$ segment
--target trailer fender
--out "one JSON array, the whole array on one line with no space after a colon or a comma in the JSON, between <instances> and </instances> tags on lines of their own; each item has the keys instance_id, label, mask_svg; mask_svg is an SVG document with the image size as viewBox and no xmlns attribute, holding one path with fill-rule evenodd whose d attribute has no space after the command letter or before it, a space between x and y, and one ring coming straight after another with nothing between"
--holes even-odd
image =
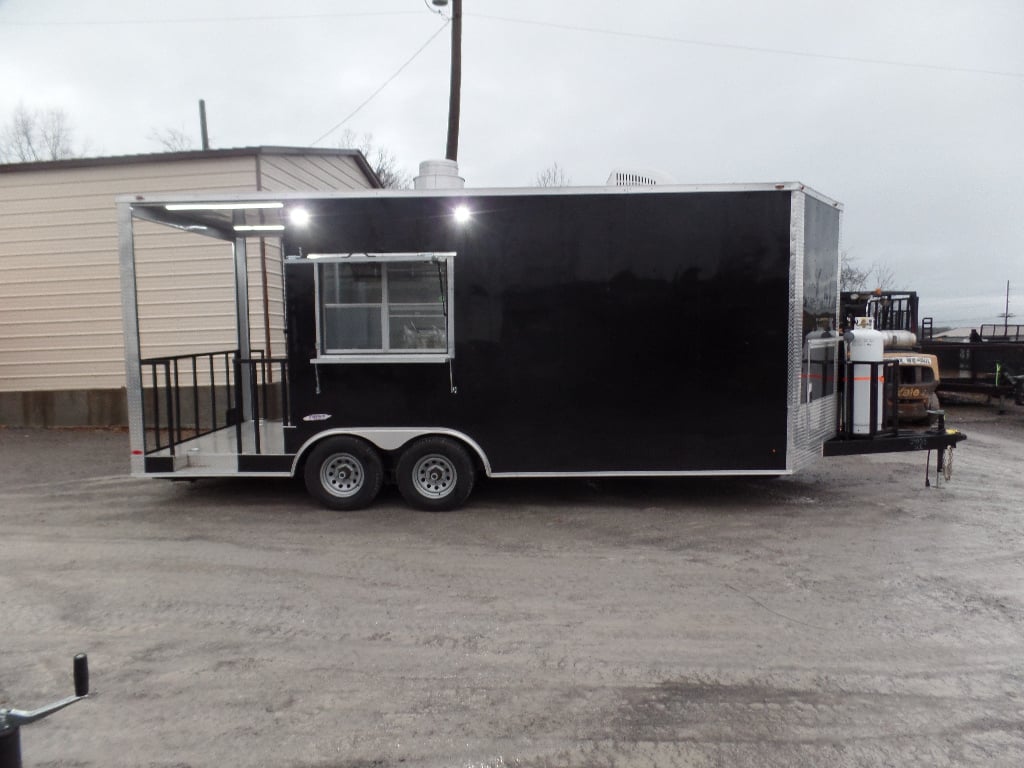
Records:
<instances>
[{"instance_id":1,"label":"trailer fender","mask_svg":"<svg viewBox=\"0 0 1024 768\"><path fill-rule=\"evenodd\" d=\"M477 442L464 433L446 428L408 428L382 427L380 428L342 428L325 430L308 439L300 448L296 454L291 467L291 475L296 475L302 462L313 447L325 438L340 435L345 435L359 437L372 444L380 450L387 452L396 451L415 439L427 436L444 436L454 438L462 442L476 454L487 476L492 476L491 466L485 453Z\"/></svg>"}]
</instances>

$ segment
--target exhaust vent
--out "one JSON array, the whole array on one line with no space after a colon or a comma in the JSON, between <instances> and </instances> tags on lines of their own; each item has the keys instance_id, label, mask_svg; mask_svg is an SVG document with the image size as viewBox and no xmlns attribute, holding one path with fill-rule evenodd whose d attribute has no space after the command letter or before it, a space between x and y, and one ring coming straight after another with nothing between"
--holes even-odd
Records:
<instances>
[{"instance_id":1,"label":"exhaust vent","mask_svg":"<svg viewBox=\"0 0 1024 768\"><path fill-rule=\"evenodd\" d=\"M449 189L465 188L465 178L459 176L458 164L452 160L444 159L442 160L429 160L421 162L419 168L419 175L414 178L414 188L418 190Z\"/></svg>"},{"instance_id":2,"label":"exhaust vent","mask_svg":"<svg viewBox=\"0 0 1024 768\"><path fill-rule=\"evenodd\" d=\"M626 169L614 169L605 183L609 186L627 187L636 186L650 186L672 184L673 180L669 175L663 172L657 171Z\"/></svg>"}]
</instances>

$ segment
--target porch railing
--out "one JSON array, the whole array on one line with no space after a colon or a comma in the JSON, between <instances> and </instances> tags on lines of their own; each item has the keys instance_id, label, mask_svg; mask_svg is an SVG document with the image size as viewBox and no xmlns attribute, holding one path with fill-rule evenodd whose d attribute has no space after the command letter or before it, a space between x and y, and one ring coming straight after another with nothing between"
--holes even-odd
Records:
<instances>
[{"instance_id":1,"label":"porch railing","mask_svg":"<svg viewBox=\"0 0 1024 768\"><path fill-rule=\"evenodd\" d=\"M146 455L166 449L172 457L176 454L176 445L231 426L235 427L237 453L242 453L242 424L250 418L257 426L263 418L281 420L286 426L291 424L288 396L287 359L266 357L262 350L253 350L244 359L236 349L211 352L149 358L139 361L143 391L144 448ZM255 431L255 453L263 451L258 427ZM244 412L248 403L251 415Z\"/></svg>"},{"instance_id":2,"label":"porch railing","mask_svg":"<svg viewBox=\"0 0 1024 768\"><path fill-rule=\"evenodd\" d=\"M234 357L236 383L246 379L245 372L248 371L248 390L251 394L252 421L258 425L263 419L280 420L284 426L291 426L291 420L287 358L267 358L262 350L251 350L249 358ZM261 433L258 428L253 431L255 453L262 454ZM235 419L237 445L242 446L242 419ZM277 397L273 396L275 387L278 388Z\"/></svg>"}]
</instances>

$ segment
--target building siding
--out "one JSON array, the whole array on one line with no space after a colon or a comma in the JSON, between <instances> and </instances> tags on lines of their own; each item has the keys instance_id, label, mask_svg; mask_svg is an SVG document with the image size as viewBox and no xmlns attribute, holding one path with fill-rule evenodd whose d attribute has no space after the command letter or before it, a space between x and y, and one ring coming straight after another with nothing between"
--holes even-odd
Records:
<instances>
[{"instance_id":1,"label":"building siding","mask_svg":"<svg viewBox=\"0 0 1024 768\"><path fill-rule=\"evenodd\" d=\"M150 162L137 165L92 166L0 174L0 332L0 391L105 389L123 387L124 377L115 196L120 194L255 188L255 168L251 157L231 157L212 161ZM201 247L186 260L172 259L165 246L161 263L151 271L173 276L176 293L191 291L217 273L217 268L200 257L207 247ZM145 252L161 253L161 242L168 234L144 227L139 235ZM140 280L140 291L147 292L146 280Z\"/></svg>"},{"instance_id":2,"label":"building siding","mask_svg":"<svg viewBox=\"0 0 1024 768\"><path fill-rule=\"evenodd\" d=\"M266 155L261 157L260 168L261 190L273 192L294 191L330 191L352 189L364 189L370 187L365 176L351 156L292 155L282 156L270 156Z\"/></svg>"},{"instance_id":3,"label":"building siding","mask_svg":"<svg viewBox=\"0 0 1024 768\"><path fill-rule=\"evenodd\" d=\"M133 161L37 164L20 171L15 165L0 172L0 395L9 395L0 405L0 423L19 424L15 394L120 390L124 385L124 347L121 313L116 196L138 194L355 189L375 185L351 155L251 150L163 160L156 155ZM197 235L183 248L179 233L145 222L135 221L142 357L231 349L235 346L233 252L229 244ZM281 255L276 243L269 240L262 256L258 239L248 243L250 314L253 346L265 350L268 335L264 318L269 318L270 353L282 355L284 335ZM39 397L22 399L38 407ZM264 280L268 304L264 313Z\"/></svg>"}]
</instances>

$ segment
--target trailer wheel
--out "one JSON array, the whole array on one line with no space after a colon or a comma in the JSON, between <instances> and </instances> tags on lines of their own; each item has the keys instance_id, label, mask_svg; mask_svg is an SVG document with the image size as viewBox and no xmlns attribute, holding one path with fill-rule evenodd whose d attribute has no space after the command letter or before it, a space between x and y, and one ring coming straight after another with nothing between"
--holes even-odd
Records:
<instances>
[{"instance_id":1,"label":"trailer wheel","mask_svg":"<svg viewBox=\"0 0 1024 768\"><path fill-rule=\"evenodd\" d=\"M381 459L377 451L367 442L355 437L340 436L327 439L315 447L306 462L304 473L305 484L310 494L327 507L340 510L352 510L364 508L373 502L381 489L384 473Z\"/></svg>"},{"instance_id":2,"label":"trailer wheel","mask_svg":"<svg viewBox=\"0 0 1024 768\"><path fill-rule=\"evenodd\" d=\"M475 483L475 468L469 453L460 443L445 437L425 437L414 442L403 451L398 462L396 472L399 491L410 506L429 511L446 511L460 507L469 497Z\"/></svg>"}]
</instances>

